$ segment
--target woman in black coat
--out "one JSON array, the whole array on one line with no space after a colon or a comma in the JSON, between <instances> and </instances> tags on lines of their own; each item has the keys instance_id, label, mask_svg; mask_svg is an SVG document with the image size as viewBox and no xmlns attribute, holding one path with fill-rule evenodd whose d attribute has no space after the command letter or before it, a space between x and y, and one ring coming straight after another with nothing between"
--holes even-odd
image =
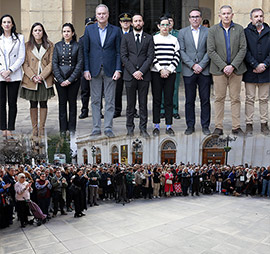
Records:
<instances>
[{"instance_id":1,"label":"woman in black coat","mask_svg":"<svg viewBox=\"0 0 270 254\"><path fill-rule=\"evenodd\" d=\"M77 96L80 84L80 78L81 72L83 65L83 53L79 43L76 42L76 36L74 26L70 23L65 23L62 28L62 33L63 39L57 43L55 45L53 56L53 73L55 77L56 81L56 86L58 94L59 100L59 113L60 133L64 136L66 135L66 131L70 131L70 134L74 134L76 130L77 106ZM68 117L67 110L67 104L69 104L69 115Z\"/></svg>"}]
</instances>

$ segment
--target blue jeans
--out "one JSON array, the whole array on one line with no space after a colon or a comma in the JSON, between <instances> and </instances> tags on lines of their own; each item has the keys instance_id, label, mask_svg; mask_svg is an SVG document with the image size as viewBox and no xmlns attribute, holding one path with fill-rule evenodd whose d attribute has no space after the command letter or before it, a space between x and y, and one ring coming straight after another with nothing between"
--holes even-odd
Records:
<instances>
[{"instance_id":1,"label":"blue jeans","mask_svg":"<svg viewBox=\"0 0 270 254\"><path fill-rule=\"evenodd\" d=\"M267 195L269 198L270 194L270 180L263 179L263 186L261 195L264 195L266 191L266 187L267 189Z\"/></svg>"}]
</instances>

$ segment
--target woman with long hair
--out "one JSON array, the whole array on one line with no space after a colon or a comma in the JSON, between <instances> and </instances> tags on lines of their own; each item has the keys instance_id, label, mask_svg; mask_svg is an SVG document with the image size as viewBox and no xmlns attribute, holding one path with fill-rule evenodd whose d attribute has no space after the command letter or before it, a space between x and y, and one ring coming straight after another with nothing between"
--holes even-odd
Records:
<instances>
[{"instance_id":1,"label":"woman with long hair","mask_svg":"<svg viewBox=\"0 0 270 254\"><path fill-rule=\"evenodd\" d=\"M46 31L41 23L34 23L31 28L28 42L26 44L26 54L25 61L23 65L24 74L22 81L22 87L20 97L30 101L30 113L32 125L32 136L35 137L40 136L44 136L44 132L45 124L47 116L47 100L54 96L52 66L53 43L49 41ZM38 102L40 106L39 116L40 120L39 127L38 129Z\"/></svg>"},{"instance_id":2,"label":"woman with long hair","mask_svg":"<svg viewBox=\"0 0 270 254\"><path fill-rule=\"evenodd\" d=\"M16 26L13 17L7 14L0 18L0 127L4 138L13 138L12 133L15 129L15 124L17 113L17 99L20 83L22 79L22 69L21 67L24 61L25 57L25 50L24 37L16 32ZM6 105L8 101L8 117L7 114L7 109Z\"/></svg>"},{"instance_id":3,"label":"woman with long hair","mask_svg":"<svg viewBox=\"0 0 270 254\"><path fill-rule=\"evenodd\" d=\"M68 130L70 134L72 155L74 156L76 153L75 134L76 129L77 107L77 96L80 84L80 78L83 65L83 53L81 48L79 44L76 40L76 36L74 26L70 23L65 23L62 27L62 40L55 44L53 55L53 71L56 81L56 86L58 94L59 102L59 115L60 131L61 135L65 137ZM69 104L69 116L67 113L67 104Z\"/></svg>"}]
</instances>

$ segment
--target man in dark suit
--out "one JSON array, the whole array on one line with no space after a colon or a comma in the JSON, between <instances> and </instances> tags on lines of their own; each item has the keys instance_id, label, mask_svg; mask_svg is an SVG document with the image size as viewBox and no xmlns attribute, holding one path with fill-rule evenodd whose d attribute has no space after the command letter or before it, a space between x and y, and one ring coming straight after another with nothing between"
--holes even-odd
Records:
<instances>
[{"instance_id":1,"label":"man in dark suit","mask_svg":"<svg viewBox=\"0 0 270 254\"><path fill-rule=\"evenodd\" d=\"M123 77L126 85L127 99L127 120L126 124L127 130L127 135L131 137L134 135L134 119L136 99L136 92L138 89L139 108L140 122L139 127L141 136L148 139L147 126L148 115L147 106L147 98L149 86L149 83L151 79L150 67L153 61L154 57L154 50L153 37L143 32L143 27L144 23L142 15L136 13L132 18L133 32L126 35L122 37L121 46L121 60L125 67Z\"/></svg>"},{"instance_id":2,"label":"man in dark suit","mask_svg":"<svg viewBox=\"0 0 270 254\"><path fill-rule=\"evenodd\" d=\"M109 13L108 6L101 4L96 7L96 15L97 23L86 27L84 35L84 53L85 61L84 76L87 80L91 80L91 85L90 89L91 93L91 100L93 124L93 130L90 136L96 136L101 135L101 124L100 105L102 97L102 85L104 88L105 105L104 126L104 134L110 138L115 136L112 130L115 104L115 94L116 80L120 79L121 73L120 47L121 37L121 33L119 28L108 23Z\"/></svg>"},{"instance_id":3,"label":"man in dark suit","mask_svg":"<svg viewBox=\"0 0 270 254\"><path fill-rule=\"evenodd\" d=\"M211 77L209 73L209 58L207 54L207 44L208 28L201 26L202 18L201 11L198 9L192 9L189 14L189 18L190 26L182 29L179 32L178 38L180 46L180 51L182 63L182 70L185 87L185 95L186 99L185 106L185 115L187 128L184 134L189 135L195 132L195 109L196 91L198 85L199 94L201 105L201 120L202 132L206 135L210 134L209 126L210 122L210 95Z\"/></svg>"}]
</instances>

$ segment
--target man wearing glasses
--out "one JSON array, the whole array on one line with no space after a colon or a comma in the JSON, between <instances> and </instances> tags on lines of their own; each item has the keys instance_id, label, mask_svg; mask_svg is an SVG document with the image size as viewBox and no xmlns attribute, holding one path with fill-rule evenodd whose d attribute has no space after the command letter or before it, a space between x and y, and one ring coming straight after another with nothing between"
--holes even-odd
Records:
<instances>
[{"instance_id":1,"label":"man wearing glasses","mask_svg":"<svg viewBox=\"0 0 270 254\"><path fill-rule=\"evenodd\" d=\"M185 87L185 95L186 99L185 106L185 115L187 128L185 131L185 135L191 135L195 130L195 110L196 90L198 85L199 94L201 105L201 120L202 132L206 135L210 134L209 126L210 122L210 93L211 77L209 73L209 58L207 54L207 44L208 28L201 26L202 18L202 12L198 9L192 9L189 14L189 18L190 26L182 29L179 32L178 38L180 46L180 51L182 63L182 70Z\"/></svg>"}]
</instances>

